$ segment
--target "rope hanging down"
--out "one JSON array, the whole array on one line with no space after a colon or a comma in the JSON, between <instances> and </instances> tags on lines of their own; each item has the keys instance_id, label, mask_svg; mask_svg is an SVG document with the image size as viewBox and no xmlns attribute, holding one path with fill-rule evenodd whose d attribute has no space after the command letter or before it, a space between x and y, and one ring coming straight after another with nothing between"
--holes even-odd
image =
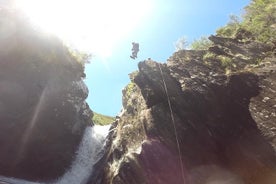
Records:
<instances>
[{"instance_id":1,"label":"rope hanging down","mask_svg":"<svg viewBox=\"0 0 276 184\"><path fill-rule=\"evenodd\" d=\"M184 165L183 167L183 165L181 153L179 140L178 137L176 128L175 121L173 113L171 104L168 92L167 86L165 81L164 78L163 72L161 68L160 63L158 63L159 68L161 75L165 91L166 95L169 108L174 130L176 141L177 146L178 150L179 157L181 170L183 182L185 184Z\"/></svg>"}]
</instances>

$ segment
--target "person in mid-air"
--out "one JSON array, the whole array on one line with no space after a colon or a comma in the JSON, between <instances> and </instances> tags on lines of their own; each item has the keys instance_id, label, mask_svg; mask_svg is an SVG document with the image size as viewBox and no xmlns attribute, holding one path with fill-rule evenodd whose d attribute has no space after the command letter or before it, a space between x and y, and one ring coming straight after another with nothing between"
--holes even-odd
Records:
<instances>
[{"instance_id":1,"label":"person in mid-air","mask_svg":"<svg viewBox=\"0 0 276 184\"><path fill-rule=\"evenodd\" d=\"M130 58L135 59L137 58L137 54L139 51L139 43L132 42L132 56L131 54Z\"/></svg>"}]
</instances>

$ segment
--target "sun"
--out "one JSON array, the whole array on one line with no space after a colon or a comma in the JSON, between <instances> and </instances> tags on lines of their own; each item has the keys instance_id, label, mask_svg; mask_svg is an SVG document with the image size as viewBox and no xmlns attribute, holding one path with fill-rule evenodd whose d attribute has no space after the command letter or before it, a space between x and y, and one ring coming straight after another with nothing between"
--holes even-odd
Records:
<instances>
[{"instance_id":1,"label":"sun","mask_svg":"<svg viewBox=\"0 0 276 184\"><path fill-rule=\"evenodd\" d=\"M144 21L151 11L152 7L151 0L142 0L138 1L128 0L70 0L15 0L15 6L26 14L33 23L45 31L56 35L66 42L80 50L87 52L91 52L94 55L102 57L110 57L117 42L122 39Z\"/></svg>"}]
</instances>

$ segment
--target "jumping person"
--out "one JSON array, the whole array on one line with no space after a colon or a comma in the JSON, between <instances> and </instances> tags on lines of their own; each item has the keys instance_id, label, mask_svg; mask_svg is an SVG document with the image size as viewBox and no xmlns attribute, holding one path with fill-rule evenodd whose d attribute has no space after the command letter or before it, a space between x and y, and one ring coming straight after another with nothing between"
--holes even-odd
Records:
<instances>
[{"instance_id":1,"label":"jumping person","mask_svg":"<svg viewBox=\"0 0 276 184\"><path fill-rule=\"evenodd\" d=\"M135 59L137 58L137 54L139 51L139 43L132 42L132 56L131 54L130 58Z\"/></svg>"}]
</instances>

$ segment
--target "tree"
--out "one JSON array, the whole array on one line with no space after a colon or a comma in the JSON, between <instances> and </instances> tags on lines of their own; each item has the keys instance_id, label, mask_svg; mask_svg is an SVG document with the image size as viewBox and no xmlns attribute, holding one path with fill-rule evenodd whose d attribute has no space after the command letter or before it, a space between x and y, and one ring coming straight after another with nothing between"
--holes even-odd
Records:
<instances>
[{"instance_id":1,"label":"tree","mask_svg":"<svg viewBox=\"0 0 276 184\"><path fill-rule=\"evenodd\" d=\"M244 21L242 22L242 26L249 31L253 33L253 34L257 39L258 40L264 42L268 42L272 41L276 39L276 1L274 0L252 0L252 2L246 7L245 8L246 13L243 16Z\"/></svg>"},{"instance_id":2,"label":"tree","mask_svg":"<svg viewBox=\"0 0 276 184\"><path fill-rule=\"evenodd\" d=\"M207 50L212 44L212 42L206 37L203 36L201 37L198 39L197 39L192 43L191 43L189 47L191 48L189 49L196 50Z\"/></svg>"},{"instance_id":3,"label":"tree","mask_svg":"<svg viewBox=\"0 0 276 184\"><path fill-rule=\"evenodd\" d=\"M218 29L216 32L218 36L229 37L233 37L238 29L240 28L240 20L238 16L234 15L230 15L230 20L227 24L227 25L223 27Z\"/></svg>"},{"instance_id":4,"label":"tree","mask_svg":"<svg viewBox=\"0 0 276 184\"><path fill-rule=\"evenodd\" d=\"M187 45L187 41L185 37L182 37L178 39L175 43L175 50L177 51L186 49L188 44Z\"/></svg>"}]
</instances>

